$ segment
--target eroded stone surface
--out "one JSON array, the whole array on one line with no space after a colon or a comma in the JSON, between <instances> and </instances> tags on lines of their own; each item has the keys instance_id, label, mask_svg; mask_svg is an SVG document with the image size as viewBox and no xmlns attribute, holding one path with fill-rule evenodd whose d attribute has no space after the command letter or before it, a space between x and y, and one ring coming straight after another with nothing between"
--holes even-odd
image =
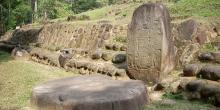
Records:
<instances>
[{"instance_id":1,"label":"eroded stone surface","mask_svg":"<svg viewBox=\"0 0 220 110\"><path fill-rule=\"evenodd\" d=\"M43 84L36 86L33 90L31 102L38 110L143 110L144 105L148 103L148 99L145 86L142 81L133 80L123 81L112 80L108 77L99 75L94 75L92 76L85 76L73 77L55 80L43 83Z\"/></svg>"},{"instance_id":2,"label":"eroded stone surface","mask_svg":"<svg viewBox=\"0 0 220 110\"><path fill-rule=\"evenodd\" d=\"M135 10L128 32L128 50L127 48L128 66L129 74L136 79L140 79L146 82L151 82L156 83L160 81L160 79L164 77L166 73L170 72L173 69L174 65L175 56L173 43L172 42L170 34L170 17L167 9L163 5L157 4L144 4Z\"/></svg>"}]
</instances>

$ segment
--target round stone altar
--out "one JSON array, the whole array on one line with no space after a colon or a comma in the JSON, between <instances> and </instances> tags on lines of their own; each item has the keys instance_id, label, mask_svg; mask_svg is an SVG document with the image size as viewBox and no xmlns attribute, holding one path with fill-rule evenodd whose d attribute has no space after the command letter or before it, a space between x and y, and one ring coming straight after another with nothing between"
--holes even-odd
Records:
<instances>
[{"instance_id":1,"label":"round stone altar","mask_svg":"<svg viewBox=\"0 0 220 110\"><path fill-rule=\"evenodd\" d=\"M148 102L149 98L147 95L147 91L145 86L142 81L134 80L121 81L117 80L113 80L107 76L99 75L90 75L92 76L85 75L87 76L82 76L66 78L49 81L35 87L32 93L31 104L38 110L140 110L144 109L144 107Z\"/></svg>"}]
</instances>

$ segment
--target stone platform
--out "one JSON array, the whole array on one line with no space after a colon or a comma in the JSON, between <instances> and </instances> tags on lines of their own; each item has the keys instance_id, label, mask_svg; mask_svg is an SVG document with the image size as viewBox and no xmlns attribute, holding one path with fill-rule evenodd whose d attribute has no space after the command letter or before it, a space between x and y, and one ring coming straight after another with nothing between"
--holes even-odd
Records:
<instances>
[{"instance_id":1,"label":"stone platform","mask_svg":"<svg viewBox=\"0 0 220 110\"><path fill-rule=\"evenodd\" d=\"M121 81L117 80L113 80L107 76L99 75L92 75L90 76L86 75L82 76L66 78L49 81L35 87L33 90L31 101L32 105L39 110L142 110L144 106L148 103L147 91L142 81L134 80Z\"/></svg>"}]
</instances>

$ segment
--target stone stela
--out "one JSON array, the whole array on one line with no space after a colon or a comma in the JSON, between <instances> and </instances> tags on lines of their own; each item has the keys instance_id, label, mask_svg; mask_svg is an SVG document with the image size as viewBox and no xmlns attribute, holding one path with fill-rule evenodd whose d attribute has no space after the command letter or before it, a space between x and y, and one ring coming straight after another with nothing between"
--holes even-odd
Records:
<instances>
[{"instance_id":1,"label":"stone stela","mask_svg":"<svg viewBox=\"0 0 220 110\"><path fill-rule=\"evenodd\" d=\"M167 10L163 5L157 4L145 4L136 9L133 15L132 21L129 27L128 34L128 48L127 52L128 60L128 70L130 75L136 79L140 79L146 82L158 83L163 75L171 71L174 66L174 47L170 37L170 19L169 14Z\"/></svg>"}]
</instances>

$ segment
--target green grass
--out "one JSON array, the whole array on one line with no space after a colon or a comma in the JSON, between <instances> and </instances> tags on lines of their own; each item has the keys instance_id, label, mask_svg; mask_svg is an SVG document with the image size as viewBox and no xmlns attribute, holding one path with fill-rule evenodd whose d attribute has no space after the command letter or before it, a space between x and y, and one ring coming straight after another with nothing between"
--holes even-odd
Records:
<instances>
[{"instance_id":1,"label":"green grass","mask_svg":"<svg viewBox=\"0 0 220 110\"><path fill-rule=\"evenodd\" d=\"M196 101L189 101L184 99L184 94L180 93L174 94L168 92L166 93L162 96L163 101L164 100L171 100L175 101L175 104L164 104L159 101L158 102L154 102L147 106L148 107L144 110L214 110L217 108L212 105L207 103Z\"/></svg>"},{"instance_id":2,"label":"green grass","mask_svg":"<svg viewBox=\"0 0 220 110\"><path fill-rule=\"evenodd\" d=\"M179 16L186 17L220 17L220 1L218 0L172 0L178 2L164 2L164 3L168 8L170 12L171 16L176 17L181 17ZM89 11L79 14L80 15L85 15L90 16L91 19L94 20L102 19L119 20L119 24L122 20L123 21L129 22L130 21L134 10L139 6L144 3L147 3L149 0L142 0L146 2L123 4L116 4L111 6L107 6L97 9ZM116 9L121 9L121 13L118 15L116 15L106 16L106 13L113 10L113 11ZM152 1L156 2L155 1L155 0L150 0Z\"/></svg>"},{"instance_id":3,"label":"green grass","mask_svg":"<svg viewBox=\"0 0 220 110\"><path fill-rule=\"evenodd\" d=\"M155 102L149 105L145 110L216 110L216 108L214 106L200 102L194 101L180 100L176 100L176 103L173 105L165 105L158 102Z\"/></svg>"},{"instance_id":4,"label":"green grass","mask_svg":"<svg viewBox=\"0 0 220 110\"><path fill-rule=\"evenodd\" d=\"M65 72L64 70L57 68L44 65L43 65L29 61L13 60L8 53L2 52L0 50L0 110L10 110L14 109L16 110L23 107L29 106L29 101L31 93L31 91L33 87L41 82L51 79L76 75L76 74L68 72Z\"/></svg>"},{"instance_id":5,"label":"green grass","mask_svg":"<svg viewBox=\"0 0 220 110\"><path fill-rule=\"evenodd\" d=\"M201 17L220 16L220 1L218 0L180 0L171 7L170 8L171 14L181 16L201 16Z\"/></svg>"}]
</instances>

